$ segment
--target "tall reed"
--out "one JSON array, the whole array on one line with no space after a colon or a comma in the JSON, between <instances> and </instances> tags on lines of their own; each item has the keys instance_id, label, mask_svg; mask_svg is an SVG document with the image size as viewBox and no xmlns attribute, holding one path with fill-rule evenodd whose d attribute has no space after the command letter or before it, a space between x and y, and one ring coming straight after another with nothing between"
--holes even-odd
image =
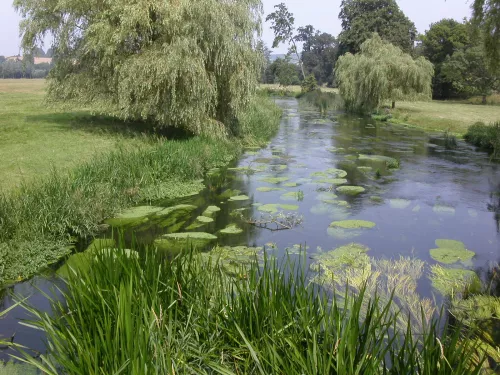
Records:
<instances>
[{"instance_id":1,"label":"tall reed","mask_svg":"<svg viewBox=\"0 0 500 375\"><path fill-rule=\"evenodd\" d=\"M90 259L92 272L73 270L63 291L65 302L55 299L51 300L54 316L27 307L35 318L31 325L47 334L49 351L38 360L26 355L23 359L49 374L67 373L72 374L356 374L478 374L481 366L472 362L476 348L462 341L460 329L446 326L443 335L439 335L439 321L426 325L422 336L413 335L411 324L404 333L398 329L395 315L389 312L391 301L382 303L376 296L346 293L338 298L331 298L319 285L311 284L302 262L297 263L287 260L281 263L265 258L261 265L255 260L248 269L242 267L238 278L231 278L223 272L216 259L207 259L210 255L200 255L190 251L171 260L153 251L143 250L140 257L131 256L129 251L100 252Z\"/></svg>"}]
</instances>

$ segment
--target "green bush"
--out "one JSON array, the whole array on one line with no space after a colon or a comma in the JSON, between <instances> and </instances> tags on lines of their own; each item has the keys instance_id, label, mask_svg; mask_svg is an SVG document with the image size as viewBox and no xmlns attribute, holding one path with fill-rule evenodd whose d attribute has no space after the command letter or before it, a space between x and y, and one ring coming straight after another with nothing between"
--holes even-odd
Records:
<instances>
[{"instance_id":1,"label":"green bush","mask_svg":"<svg viewBox=\"0 0 500 375\"><path fill-rule=\"evenodd\" d=\"M490 125L487 125L482 122L477 122L468 128L467 132L464 136L464 139L469 143L475 146L488 151L492 152L495 157L499 155L500 149L500 122L496 122Z\"/></svg>"},{"instance_id":2,"label":"green bush","mask_svg":"<svg viewBox=\"0 0 500 375\"><path fill-rule=\"evenodd\" d=\"M313 74L309 74L302 82L301 85L301 89L302 93L305 93L312 92L318 89L318 85L315 77Z\"/></svg>"}]
</instances>

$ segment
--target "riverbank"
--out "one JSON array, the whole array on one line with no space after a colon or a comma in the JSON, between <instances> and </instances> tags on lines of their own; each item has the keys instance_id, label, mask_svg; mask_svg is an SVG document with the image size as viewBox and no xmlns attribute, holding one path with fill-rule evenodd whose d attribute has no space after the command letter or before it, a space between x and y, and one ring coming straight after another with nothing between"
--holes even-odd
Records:
<instances>
[{"instance_id":1,"label":"riverbank","mask_svg":"<svg viewBox=\"0 0 500 375\"><path fill-rule=\"evenodd\" d=\"M21 82L17 85L7 82L0 96L6 116L1 123L2 159L7 166L0 170L0 180L15 180L3 185L4 191L0 199L0 282L19 281L27 278L71 252L74 241L81 237L93 236L104 229L99 223L122 209L140 202L174 198L200 191L204 187L200 181L209 169L226 165L239 156L245 146L263 145L278 129L281 112L271 100L255 96L246 113L240 119L241 133L238 138L223 140L194 137L173 140L137 132L133 126L125 125L125 130L120 127L120 123L107 118L93 116L88 112L70 113L44 109L41 103L43 96L43 86L39 81ZM15 176L20 164L25 173ZM10 86L12 93L4 92Z\"/></svg>"}]
</instances>

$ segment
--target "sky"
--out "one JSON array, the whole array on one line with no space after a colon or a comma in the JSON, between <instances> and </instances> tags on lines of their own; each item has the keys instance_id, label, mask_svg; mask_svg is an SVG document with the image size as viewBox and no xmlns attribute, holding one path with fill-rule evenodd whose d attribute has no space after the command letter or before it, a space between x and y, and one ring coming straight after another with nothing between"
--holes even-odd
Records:
<instances>
[{"instance_id":1,"label":"sky","mask_svg":"<svg viewBox=\"0 0 500 375\"><path fill-rule=\"evenodd\" d=\"M283 2L288 6L290 12L294 14L296 27L311 24L317 29L337 36L342 29L338 18L341 0L263 0L265 16L272 12L274 5ZM444 18L452 18L460 21L465 17L469 17L471 13L470 6L472 0L399 0L398 4L403 11L416 25L418 32L422 33L429 28L430 24ZM0 55L9 56L18 54L20 45L19 28L20 17L12 7L12 0L0 0ZM263 39L271 47L273 39L273 34L268 24L263 24ZM275 53L285 53L287 49L286 45L274 50ZM47 45L43 48L46 50L51 46Z\"/></svg>"}]
</instances>

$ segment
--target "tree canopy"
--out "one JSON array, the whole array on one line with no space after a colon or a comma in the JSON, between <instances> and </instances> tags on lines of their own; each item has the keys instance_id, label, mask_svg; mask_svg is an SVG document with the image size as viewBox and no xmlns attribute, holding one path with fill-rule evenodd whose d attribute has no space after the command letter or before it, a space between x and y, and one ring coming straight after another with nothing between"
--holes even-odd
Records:
<instances>
[{"instance_id":1,"label":"tree canopy","mask_svg":"<svg viewBox=\"0 0 500 375\"><path fill-rule=\"evenodd\" d=\"M449 80L442 75L442 65L448 56L452 56L457 51L463 48L470 42L468 26L464 23L460 23L452 19L444 19L431 25L430 28L421 38L421 45L422 55L435 65L435 75L433 81L433 97L438 98L449 98L457 95L458 93Z\"/></svg>"},{"instance_id":2,"label":"tree canopy","mask_svg":"<svg viewBox=\"0 0 500 375\"><path fill-rule=\"evenodd\" d=\"M336 67L336 78L339 85L340 92L345 102L347 110L369 113L387 101L393 101L393 107L396 101L405 100L410 100L423 97L429 98L431 94L431 83L434 70L432 64L422 56L414 60L411 55L404 53L400 48L382 40L378 34L374 34L371 38L362 44L360 53L354 55L349 53L339 58Z\"/></svg>"},{"instance_id":3,"label":"tree canopy","mask_svg":"<svg viewBox=\"0 0 500 375\"><path fill-rule=\"evenodd\" d=\"M237 117L248 103L250 95L255 89L262 61L261 56L256 50L256 37L260 31L261 0L220 1L216 0L108 0L15 0L14 5L24 18L21 25L25 53L32 53L48 32L54 36L53 52L56 59L55 66L50 75L48 90L49 99L91 105L94 110L113 114L125 119L141 119L149 121L159 127L172 126L182 127L196 134L224 134L237 131Z\"/></svg>"},{"instance_id":4,"label":"tree canopy","mask_svg":"<svg viewBox=\"0 0 500 375\"><path fill-rule=\"evenodd\" d=\"M374 32L378 33L382 39L387 41L399 47L405 52L411 53L416 36L416 29L414 23L410 21L400 9L395 0L342 0L339 17L342 23L342 31L339 36L339 40L341 47L341 52L357 53L364 42L371 37Z\"/></svg>"},{"instance_id":5,"label":"tree canopy","mask_svg":"<svg viewBox=\"0 0 500 375\"><path fill-rule=\"evenodd\" d=\"M500 69L500 0L474 0L473 7L473 21L483 34L483 40L485 52L489 63L490 69L495 70Z\"/></svg>"}]
</instances>

